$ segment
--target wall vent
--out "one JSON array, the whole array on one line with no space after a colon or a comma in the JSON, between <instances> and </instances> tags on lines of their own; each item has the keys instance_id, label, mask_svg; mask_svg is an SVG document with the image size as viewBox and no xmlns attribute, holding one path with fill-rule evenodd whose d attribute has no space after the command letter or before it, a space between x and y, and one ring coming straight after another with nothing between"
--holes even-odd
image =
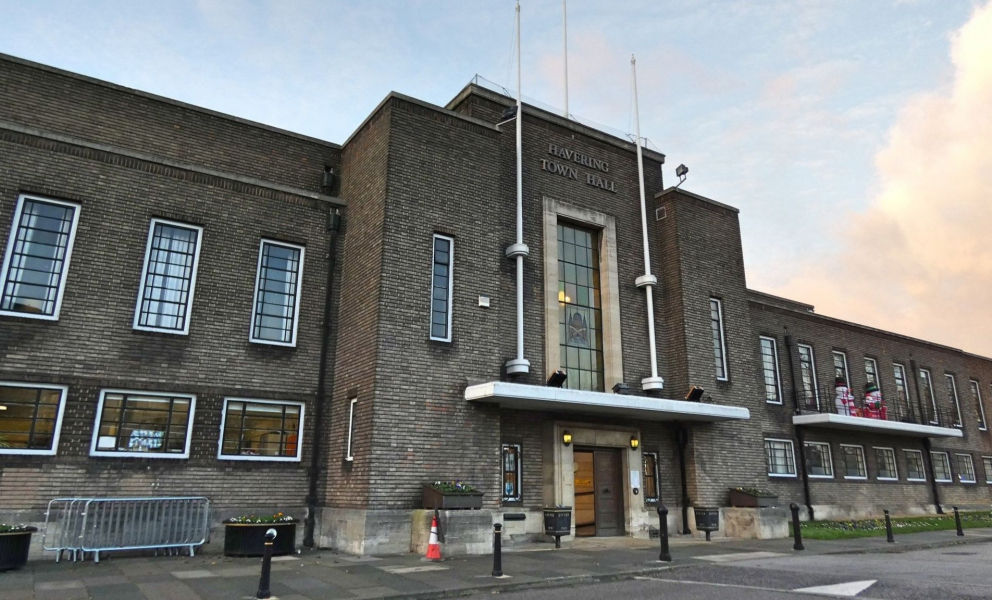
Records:
<instances>
[{"instance_id":1,"label":"wall vent","mask_svg":"<svg viewBox=\"0 0 992 600\"><path fill-rule=\"evenodd\" d=\"M656 207L655 214L656 221L664 220L667 216L667 209L664 205L660 207Z\"/></svg>"}]
</instances>

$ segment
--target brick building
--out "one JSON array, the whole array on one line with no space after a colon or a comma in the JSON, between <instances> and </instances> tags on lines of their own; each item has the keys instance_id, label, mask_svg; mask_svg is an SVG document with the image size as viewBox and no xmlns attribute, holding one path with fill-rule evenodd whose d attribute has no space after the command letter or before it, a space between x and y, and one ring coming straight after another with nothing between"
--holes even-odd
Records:
<instances>
[{"instance_id":1,"label":"brick building","mask_svg":"<svg viewBox=\"0 0 992 600\"><path fill-rule=\"evenodd\" d=\"M810 306L747 289L737 208L662 183L663 155L644 149L645 212L640 205L636 148L631 142L525 104L523 109L523 238L516 239L516 119L510 97L470 84L444 108L392 92L341 146L29 62L0 55L0 238L4 243L0 335L0 520L40 521L49 498L71 496L207 495L216 522L233 514L280 510L306 520L301 542L360 553L407 551L424 543L423 483L460 478L484 492L482 510L446 515L467 551L484 550L491 522L504 522L510 539L541 537L543 506L573 505L576 535L648 535L659 501L671 508L671 526L693 529L693 506L729 507L728 487L766 487L812 516L934 511L943 505L988 506L992 476L992 442L981 401L992 397L992 361L963 351L818 315ZM652 360L647 289L651 289L657 376ZM724 508L724 533L736 535L733 509ZM524 257L519 319L516 258ZM568 375L561 388L546 385L559 369Z\"/></svg>"}]
</instances>

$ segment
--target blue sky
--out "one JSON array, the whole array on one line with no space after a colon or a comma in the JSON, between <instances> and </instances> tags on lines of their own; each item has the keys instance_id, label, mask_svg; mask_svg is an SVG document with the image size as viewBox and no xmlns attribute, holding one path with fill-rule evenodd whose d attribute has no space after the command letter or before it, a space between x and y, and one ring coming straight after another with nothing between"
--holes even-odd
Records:
<instances>
[{"instance_id":1,"label":"blue sky","mask_svg":"<svg viewBox=\"0 0 992 600\"><path fill-rule=\"evenodd\" d=\"M631 125L629 55L637 54L643 134L668 155L667 179L680 162L690 166L688 189L740 208L749 285L816 304L824 312L992 354L991 336L962 337L939 315L962 301L948 296L940 307L921 307L943 293L945 282L935 273L921 286L912 273L888 285L871 306L830 289L831 281L861 296L880 276L870 268L872 247L852 238L872 235L873 222L866 215L879 208L892 184L879 162L892 147L895 132L918 118L906 113L924 98L952 99L964 68L952 56L954 36L988 7L985 3L953 0L767 1L569 1L570 112L625 131ZM329 1L104 1L0 0L0 51L340 143L392 89L441 105L448 101L477 73L499 83L512 83L513 1L505 0L333 2ZM523 1L523 93L548 104L562 106L560 0ZM992 284L985 254L976 257L979 281ZM984 162L966 174L980 190L990 183L980 175ZM940 157L928 157L924 145L914 168L923 170ZM974 64L988 49L979 40L971 45ZM913 238L912 224L902 223L898 236ZM905 293L922 305L909 315ZM960 147L961 139L946 141L948 149ZM961 131L966 143L978 132ZM944 118L927 113L917 119Z\"/></svg>"}]
</instances>

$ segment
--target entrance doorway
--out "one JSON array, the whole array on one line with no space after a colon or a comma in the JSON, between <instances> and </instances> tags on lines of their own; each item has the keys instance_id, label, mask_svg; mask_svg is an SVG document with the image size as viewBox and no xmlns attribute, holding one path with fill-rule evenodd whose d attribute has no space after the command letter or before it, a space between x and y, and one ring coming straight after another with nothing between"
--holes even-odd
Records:
<instances>
[{"instance_id":1,"label":"entrance doorway","mask_svg":"<svg viewBox=\"0 0 992 600\"><path fill-rule=\"evenodd\" d=\"M576 449L573 454L575 507L574 512L576 536L615 536L624 534L624 519L621 453L615 449Z\"/></svg>"}]
</instances>

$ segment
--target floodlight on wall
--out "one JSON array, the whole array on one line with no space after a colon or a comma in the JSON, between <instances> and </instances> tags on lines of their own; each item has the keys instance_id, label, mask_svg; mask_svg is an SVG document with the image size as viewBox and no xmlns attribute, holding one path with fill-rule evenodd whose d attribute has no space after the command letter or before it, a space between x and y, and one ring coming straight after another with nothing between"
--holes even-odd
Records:
<instances>
[{"instance_id":1,"label":"floodlight on wall","mask_svg":"<svg viewBox=\"0 0 992 600\"><path fill-rule=\"evenodd\" d=\"M334 184L335 180L335 173L332 167L325 165L322 178L322 191L326 193L330 193L333 189Z\"/></svg>"},{"instance_id":2,"label":"floodlight on wall","mask_svg":"<svg viewBox=\"0 0 992 600\"><path fill-rule=\"evenodd\" d=\"M567 379L567 374L562 370L557 370L550 376L546 383L547 387L561 388Z\"/></svg>"},{"instance_id":3,"label":"floodlight on wall","mask_svg":"<svg viewBox=\"0 0 992 600\"><path fill-rule=\"evenodd\" d=\"M632 435L630 439L630 446L631 450L637 450L639 446L639 440L636 435Z\"/></svg>"},{"instance_id":4,"label":"floodlight on wall","mask_svg":"<svg viewBox=\"0 0 992 600\"><path fill-rule=\"evenodd\" d=\"M613 386L612 391L616 394L625 395L629 395L630 391L629 385L624 382L618 382Z\"/></svg>"},{"instance_id":5,"label":"floodlight on wall","mask_svg":"<svg viewBox=\"0 0 992 600\"><path fill-rule=\"evenodd\" d=\"M570 431L566 430L562 434L562 442L565 447L570 446L572 442L572 435Z\"/></svg>"},{"instance_id":6,"label":"floodlight on wall","mask_svg":"<svg viewBox=\"0 0 992 600\"><path fill-rule=\"evenodd\" d=\"M688 169L684 164L680 164L676 169L676 175L679 179L679 183L674 187L678 188L685 181L687 177Z\"/></svg>"},{"instance_id":7,"label":"floodlight on wall","mask_svg":"<svg viewBox=\"0 0 992 600\"><path fill-rule=\"evenodd\" d=\"M689 401L698 402L702 397L705 391L703 387L692 386L689 391L685 396L685 400Z\"/></svg>"},{"instance_id":8,"label":"floodlight on wall","mask_svg":"<svg viewBox=\"0 0 992 600\"><path fill-rule=\"evenodd\" d=\"M516 117L517 109L516 105L505 108L502 114L501 122L505 122L513 119Z\"/></svg>"}]
</instances>

